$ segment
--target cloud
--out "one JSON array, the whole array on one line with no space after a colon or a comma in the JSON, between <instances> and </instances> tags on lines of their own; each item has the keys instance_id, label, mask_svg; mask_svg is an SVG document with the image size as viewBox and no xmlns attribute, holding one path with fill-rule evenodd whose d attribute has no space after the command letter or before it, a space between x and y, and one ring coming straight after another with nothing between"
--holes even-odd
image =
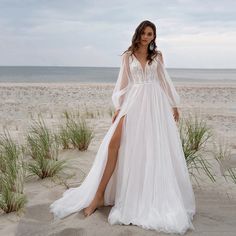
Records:
<instances>
[{"instance_id":1,"label":"cloud","mask_svg":"<svg viewBox=\"0 0 236 236\"><path fill-rule=\"evenodd\" d=\"M146 1L104 0L97 1L73 0L64 1L60 0L42 1L32 0L10 1L0 0L0 46L1 50L0 65L51 65L84 66L119 66L119 55L130 45L132 36L137 25L143 20L147 19L153 21L157 27L157 43L166 56L168 66L173 67L220 67L235 67L236 58L234 49L236 40L235 30L236 26L235 1L229 0L221 1L217 0L213 1L208 0L201 2L194 0L169 0L165 1L155 0ZM226 61L217 56L219 51L228 53L228 60ZM199 53L210 59L202 64L202 58L198 61ZM190 50L195 59L191 61L181 55L189 55Z\"/></svg>"}]
</instances>

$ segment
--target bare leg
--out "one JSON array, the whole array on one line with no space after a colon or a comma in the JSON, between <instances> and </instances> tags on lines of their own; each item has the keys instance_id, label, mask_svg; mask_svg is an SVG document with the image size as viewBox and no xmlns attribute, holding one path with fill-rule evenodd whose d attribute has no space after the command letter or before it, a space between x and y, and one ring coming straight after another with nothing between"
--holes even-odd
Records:
<instances>
[{"instance_id":1,"label":"bare leg","mask_svg":"<svg viewBox=\"0 0 236 236\"><path fill-rule=\"evenodd\" d=\"M104 195L106 187L115 168L117 160L118 152L119 149L121 136L122 132L123 120L125 116L124 116L122 117L121 117L119 122L113 135L109 144L108 151L108 158L104 172L96 193L94 198L88 207L84 208L84 215L87 216L91 215L97 208L104 205Z\"/></svg>"}]
</instances>

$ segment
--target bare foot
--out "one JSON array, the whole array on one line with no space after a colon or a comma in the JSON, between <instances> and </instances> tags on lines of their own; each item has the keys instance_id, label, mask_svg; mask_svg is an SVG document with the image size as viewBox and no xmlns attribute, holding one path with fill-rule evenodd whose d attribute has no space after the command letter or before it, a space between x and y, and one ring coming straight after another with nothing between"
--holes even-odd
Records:
<instances>
[{"instance_id":1,"label":"bare foot","mask_svg":"<svg viewBox=\"0 0 236 236\"><path fill-rule=\"evenodd\" d=\"M93 200L88 207L87 207L83 209L85 217L86 216L88 216L94 213L97 209L98 208L102 206L104 206L104 196L98 197L99 196L95 196Z\"/></svg>"}]
</instances>

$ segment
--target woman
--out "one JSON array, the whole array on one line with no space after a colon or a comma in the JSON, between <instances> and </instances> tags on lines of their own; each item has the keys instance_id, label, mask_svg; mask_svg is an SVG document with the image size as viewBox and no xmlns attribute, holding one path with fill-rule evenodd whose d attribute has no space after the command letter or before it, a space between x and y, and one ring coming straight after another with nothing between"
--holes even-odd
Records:
<instances>
[{"instance_id":1,"label":"woman","mask_svg":"<svg viewBox=\"0 0 236 236\"><path fill-rule=\"evenodd\" d=\"M156 27L151 21L143 21L137 28L132 39L132 45L122 54L122 61L118 77L112 95L112 100L116 110L112 120L112 124L101 143L92 167L81 186L67 190L61 199L54 202L50 207L55 216L62 218L72 213L83 210L85 216L89 216L98 208L104 206L112 206L108 219L109 224L131 224L140 226L144 228L171 233L178 233L183 234L189 229L195 229L191 221L195 212L195 198L188 171L176 123L179 119L178 107L180 103L180 98L164 66L163 57L160 51L156 50Z\"/></svg>"}]
</instances>

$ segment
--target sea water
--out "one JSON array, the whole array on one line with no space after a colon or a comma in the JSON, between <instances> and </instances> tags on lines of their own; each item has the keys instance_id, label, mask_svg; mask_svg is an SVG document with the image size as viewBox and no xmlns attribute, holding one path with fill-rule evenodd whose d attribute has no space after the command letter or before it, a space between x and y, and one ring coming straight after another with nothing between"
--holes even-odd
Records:
<instances>
[{"instance_id":1,"label":"sea water","mask_svg":"<svg viewBox=\"0 0 236 236\"><path fill-rule=\"evenodd\" d=\"M0 66L0 82L28 83L37 83L41 82L54 83L67 82L71 83L75 82L88 83L115 83L119 72L119 68L115 67L77 67L47 66ZM180 68L182 69L166 68L172 80L178 82L231 82L229 83L236 82L236 69L188 69Z\"/></svg>"}]
</instances>

